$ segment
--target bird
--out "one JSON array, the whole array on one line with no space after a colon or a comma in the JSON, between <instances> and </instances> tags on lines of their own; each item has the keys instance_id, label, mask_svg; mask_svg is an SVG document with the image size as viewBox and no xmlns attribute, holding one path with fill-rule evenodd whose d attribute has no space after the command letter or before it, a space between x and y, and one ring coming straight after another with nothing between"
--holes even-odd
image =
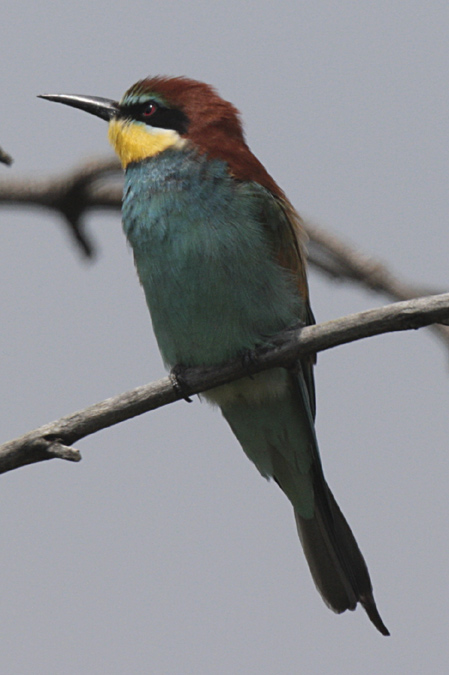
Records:
<instances>
[{"instance_id":1,"label":"bird","mask_svg":"<svg viewBox=\"0 0 449 675\"><path fill-rule=\"evenodd\" d=\"M108 122L108 138L121 161L125 174L122 208L123 229L133 252L136 270L144 292L162 360L181 381L184 367L216 366L234 358L250 358L254 351L286 328L315 323L310 304L306 267L305 235L302 220L287 197L247 145L240 115L234 105L220 97L213 86L185 77L148 76L129 88L120 101L94 96L43 93L42 98L81 109ZM201 395L219 408L249 459L265 478L274 480L292 504L298 533L314 583L327 606L337 613L355 609L359 602L381 635L390 635L376 607L369 571L355 538L324 477L315 430L314 358L300 358L292 368L275 368L220 386Z\"/></svg>"}]
</instances>

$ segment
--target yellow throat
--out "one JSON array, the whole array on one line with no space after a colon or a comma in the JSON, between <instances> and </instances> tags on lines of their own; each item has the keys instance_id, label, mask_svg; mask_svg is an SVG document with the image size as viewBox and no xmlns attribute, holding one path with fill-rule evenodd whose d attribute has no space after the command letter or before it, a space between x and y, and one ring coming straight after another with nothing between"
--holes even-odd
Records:
<instances>
[{"instance_id":1,"label":"yellow throat","mask_svg":"<svg viewBox=\"0 0 449 675\"><path fill-rule=\"evenodd\" d=\"M154 128L145 124L119 119L112 119L109 124L108 137L111 144L118 155L124 169L130 162L137 162L157 154L171 147L181 148L185 142L176 131L168 129Z\"/></svg>"}]
</instances>

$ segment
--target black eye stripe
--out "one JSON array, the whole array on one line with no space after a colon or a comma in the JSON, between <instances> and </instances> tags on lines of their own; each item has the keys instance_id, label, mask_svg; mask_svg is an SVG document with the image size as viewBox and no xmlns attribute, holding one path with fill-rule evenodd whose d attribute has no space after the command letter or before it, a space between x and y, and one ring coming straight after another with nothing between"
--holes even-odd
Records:
<instances>
[{"instance_id":1,"label":"black eye stripe","mask_svg":"<svg viewBox=\"0 0 449 675\"><path fill-rule=\"evenodd\" d=\"M142 103L120 106L120 110L119 117L131 119L143 122L150 126L175 130L181 135L186 133L190 122L184 112L178 109L165 107L154 101L148 100ZM148 113L150 105L154 105L154 110Z\"/></svg>"}]
</instances>

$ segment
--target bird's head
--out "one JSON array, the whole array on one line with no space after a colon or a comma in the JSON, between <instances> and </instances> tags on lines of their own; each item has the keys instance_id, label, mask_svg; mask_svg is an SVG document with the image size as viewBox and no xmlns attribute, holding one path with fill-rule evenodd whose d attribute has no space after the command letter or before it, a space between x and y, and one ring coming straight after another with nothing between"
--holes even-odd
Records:
<instances>
[{"instance_id":1,"label":"bird's head","mask_svg":"<svg viewBox=\"0 0 449 675\"><path fill-rule=\"evenodd\" d=\"M155 155L170 147L181 147L189 140L201 148L214 140L231 141L244 144L243 134L238 112L233 105L221 99L212 87L200 82L182 77L154 77L139 81L128 90L119 102L96 97L69 95L44 95L40 97L66 104L89 112L109 122L109 139L125 167L131 162L135 162Z\"/></svg>"},{"instance_id":2,"label":"bird's head","mask_svg":"<svg viewBox=\"0 0 449 675\"><path fill-rule=\"evenodd\" d=\"M88 112L109 122L109 139L125 168L130 164L152 157L170 148L182 148L189 144L211 157L226 161L233 176L242 180L255 180L276 194L282 194L279 188L250 150L246 144L238 111L232 104L222 99L210 85L183 77L164 77L158 76L140 80L130 88L119 102L97 97L60 94L44 94L41 98L62 103Z\"/></svg>"}]
</instances>

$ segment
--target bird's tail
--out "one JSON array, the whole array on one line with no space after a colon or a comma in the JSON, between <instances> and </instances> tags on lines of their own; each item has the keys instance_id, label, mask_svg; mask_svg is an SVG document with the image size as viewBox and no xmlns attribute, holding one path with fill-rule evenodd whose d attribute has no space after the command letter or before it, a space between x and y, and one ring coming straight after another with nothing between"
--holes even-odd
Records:
<instances>
[{"instance_id":1,"label":"bird's tail","mask_svg":"<svg viewBox=\"0 0 449 675\"><path fill-rule=\"evenodd\" d=\"M240 381L224 391L235 397L219 401L224 415L248 456L264 476L275 480L293 505L299 534L313 579L326 604L337 613L355 609L358 602L362 604L374 626L384 635L389 635L375 604L372 586L366 564L353 535L328 486L323 473L314 426L314 407L313 382L311 372L299 369L295 375L279 369L260 374L253 380Z\"/></svg>"},{"instance_id":2,"label":"bird's tail","mask_svg":"<svg viewBox=\"0 0 449 675\"><path fill-rule=\"evenodd\" d=\"M374 625L383 635L389 636L389 632L382 620L376 606L371 582L366 564L354 536L329 487L323 479L318 486L318 491L315 495L315 512L313 518L304 518L295 509L295 516L299 535L310 570L316 586L327 605L335 612L341 613L348 609L353 611L359 601Z\"/></svg>"}]
</instances>

